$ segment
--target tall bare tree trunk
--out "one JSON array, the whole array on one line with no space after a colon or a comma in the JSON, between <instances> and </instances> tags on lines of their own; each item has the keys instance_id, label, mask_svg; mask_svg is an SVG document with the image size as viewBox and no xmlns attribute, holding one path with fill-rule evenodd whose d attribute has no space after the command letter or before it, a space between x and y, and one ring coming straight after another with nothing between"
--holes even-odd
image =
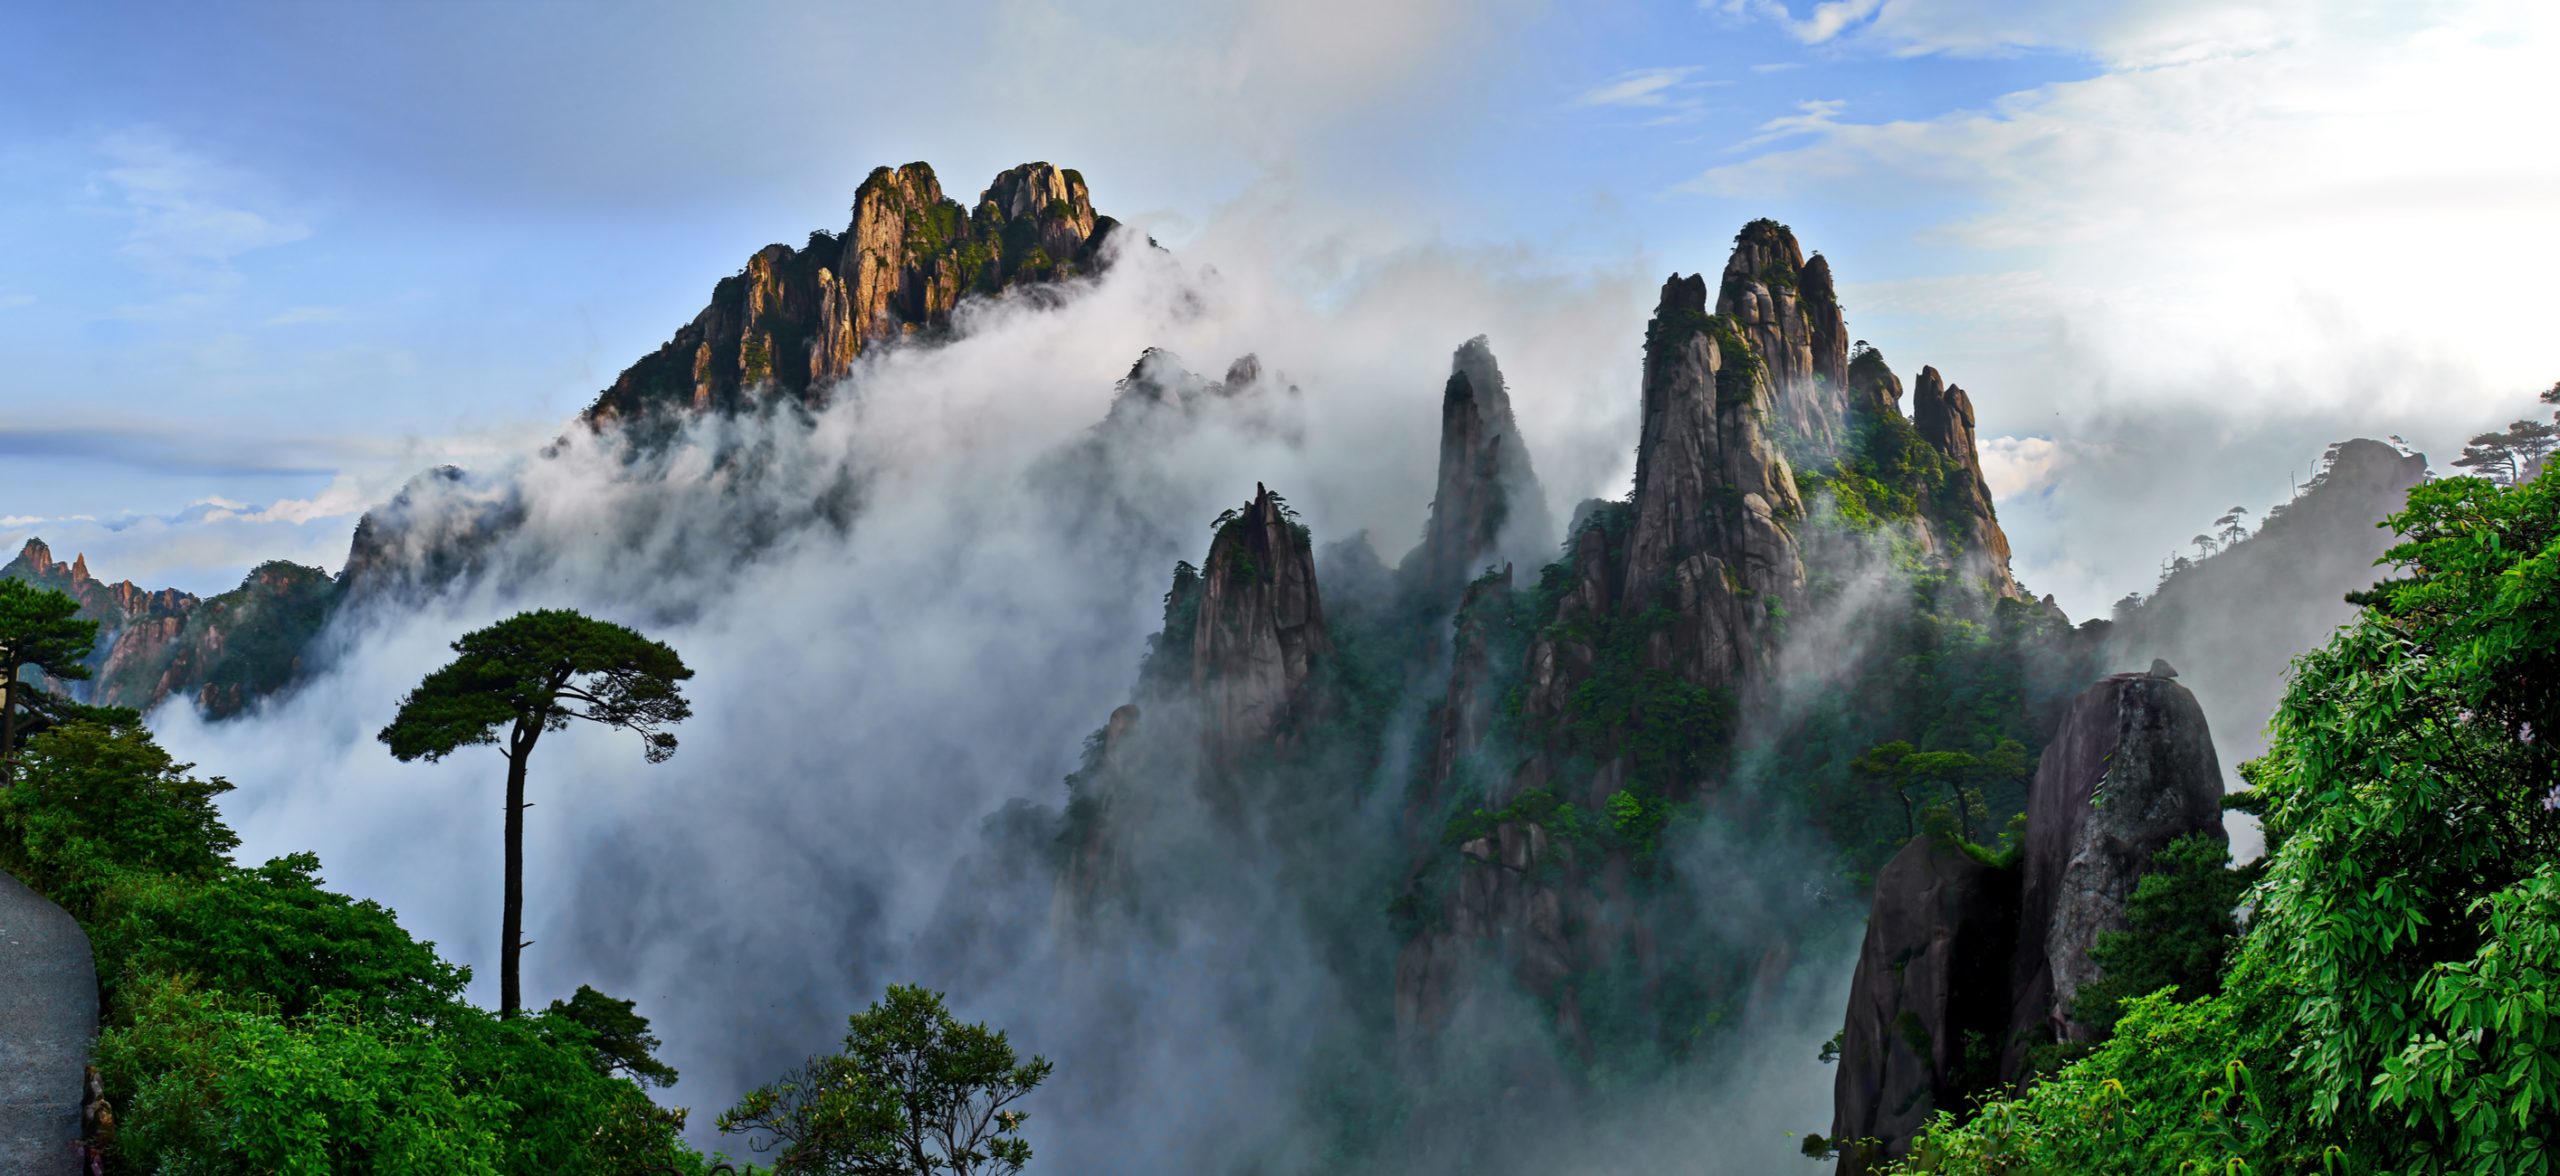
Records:
<instances>
[{"instance_id":1,"label":"tall bare tree trunk","mask_svg":"<svg viewBox=\"0 0 2560 1176\"><path fill-rule=\"evenodd\" d=\"M539 733L538 723L529 730L520 722L510 741L504 836L504 886L502 928L501 991L501 1018L514 1017L521 1007L519 958L522 945L523 866L523 818L528 758Z\"/></svg>"}]
</instances>

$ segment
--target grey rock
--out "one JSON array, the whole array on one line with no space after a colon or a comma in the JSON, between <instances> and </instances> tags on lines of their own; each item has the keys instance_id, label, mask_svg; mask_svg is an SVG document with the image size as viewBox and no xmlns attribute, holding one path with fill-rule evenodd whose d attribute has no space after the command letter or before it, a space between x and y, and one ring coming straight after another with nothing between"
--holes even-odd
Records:
<instances>
[{"instance_id":1,"label":"grey rock","mask_svg":"<svg viewBox=\"0 0 2560 1176\"><path fill-rule=\"evenodd\" d=\"M80 1170L79 1150L87 1064L98 1030L98 990L90 944L73 916L5 873L0 873L0 1176L70 1176Z\"/></svg>"},{"instance_id":2,"label":"grey rock","mask_svg":"<svg viewBox=\"0 0 2560 1176\"><path fill-rule=\"evenodd\" d=\"M2171 841L2192 833L2223 840L2221 773L2203 710L2186 686L2146 673L2123 673L2103 679L2075 698L2040 760L2027 805L2028 826L2022 854L2021 924L2010 972L2012 1007L2003 1074L2017 1076L2030 1046L2044 1042L2089 1040L2089 1030L2068 1015L2078 990L2098 975L2088 951L2100 933L2126 928L2125 902L2154 855Z\"/></svg>"},{"instance_id":3,"label":"grey rock","mask_svg":"<svg viewBox=\"0 0 2560 1176\"><path fill-rule=\"evenodd\" d=\"M1545 559L1555 543L1552 517L1518 430L1505 381L1485 337L1479 335L1457 349L1443 394L1442 427L1434 500L1423 544L1405 561L1404 573L1434 600L1451 600L1489 563Z\"/></svg>"},{"instance_id":4,"label":"grey rock","mask_svg":"<svg viewBox=\"0 0 2560 1176\"><path fill-rule=\"evenodd\" d=\"M1215 537L1202 568L1202 597L1193 638L1192 684L1201 704L1205 736L1213 760L1222 762L1274 737L1285 741L1291 724L1311 706L1308 686L1315 664L1332 651L1307 534L1282 511L1281 498L1257 483L1257 494Z\"/></svg>"},{"instance_id":5,"label":"grey rock","mask_svg":"<svg viewBox=\"0 0 2560 1176\"><path fill-rule=\"evenodd\" d=\"M1835 1082L1834 1138L1843 1141L1839 1171L1845 1176L1868 1172L1882 1160L1904 1156L1919 1127L1939 1109L1958 1109L1982 1062L1968 1068L1967 1045L1973 1044L1978 1058L1995 1046L2007 1018L2006 973L2017 923L2017 874L1992 866L1937 838L1922 837L1909 842L1877 876L1874 902L1851 991Z\"/></svg>"}]
</instances>

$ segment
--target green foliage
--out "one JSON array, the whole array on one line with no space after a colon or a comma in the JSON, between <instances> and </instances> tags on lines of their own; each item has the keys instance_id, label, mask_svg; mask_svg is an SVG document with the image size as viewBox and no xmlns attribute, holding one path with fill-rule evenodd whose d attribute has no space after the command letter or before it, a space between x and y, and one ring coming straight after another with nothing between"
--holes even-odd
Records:
<instances>
[{"instance_id":1,"label":"green foliage","mask_svg":"<svg viewBox=\"0 0 2560 1176\"><path fill-rule=\"evenodd\" d=\"M851 1016L843 1052L815 1058L795 1073L746 1095L717 1121L722 1132L748 1135L755 1152L777 1151L774 1173L858 1173L867 1176L931 1176L935 1173L996 1176L1019 1171L1031 1158L1030 1144L1018 1133L1027 1116L1009 1108L1045 1080L1053 1066L1040 1056L1021 1061L1002 1031L957 1021L945 1008L941 995L915 986L893 985L881 1001Z\"/></svg>"},{"instance_id":2,"label":"green foliage","mask_svg":"<svg viewBox=\"0 0 2560 1176\"><path fill-rule=\"evenodd\" d=\"M458 999L467 975L436 956L431 945L411 939L387 908L322 889L317 856L304 853L281 857L252 869L228 868L200 884L166 876L123 874L118 879L111 908L94 925L93 937L103 970L121 978L184 974L213 989L258 1000L290 1018L335 1005L402 1022L432 1020Z\"/></svg>"},{"instance_id":3,"label":"green foliage","mask_svg":"<svg viewBox=\"0 0 2560 1176\"><path fill-rule=\"evenodd\" d=\"M635 1001L617 1000L586 985L580 985L569 1001L554 1001L545 1012L574 1024L588 1032L593 1065L600 1074L623 1074L646 1086L673 1086L678 1073L653 1055L662 1042L649 1031L649 1020L635 1012Z\"/></svg>"},{"instance_id":4,"label":"green foliage","mask_svg":"<svg viewBox=\"0 0 2560 1176\"><path fill-rule=\"evenodd\" d=\"M2402 574L2357 597L2365 609L2323 647L2298 659L2265 756L2248 767L2272 849L2220 995L2182 1004L2161 993L2129 1002L2112 1041L2019 1098L1998 1103L1961 1129L1944 1123L1920 1144L1918 1170L2142 1172L2229 1168L2235 1161L2258 1172L2551 1173L2560 1137L2560 1078L2552 1013L2560 1001L2560 758L2545 737L2560 711L2560 486L2549 473L2522 487L2458 478L2418 486L2392 524L2404 538L2387 556Z\"/></svg>"},{"instance_id":5,"label":"green foliage","mask_svg":"<svg viewBox=\"0 0 2560 1176\"><path fill-rule=\"evenodd\" d=\"M39 705L40 693L20 677L30 666L49 678L86 679L91 675L83 660L93 652L99 624L77 618L78 602L64 593L36 587L14 577L0 578L0 786L6 786L14 773L22 727L22 710Z\"/></svg>"},{"instance_id":6,"label":"green foliage","mask_svg":"<svg viewBox=\"0 0 2560 1176\"><path fill-rule=\"evenodd\" d=\"M564 730L572 718L640 732L648 762L661 762L676 750L676 736L660 728L684 720L691 712L678 684L693 675L673 650L622 625L595 620L568 609L528 611L466 635L451 645L459 657L429 675L403 699L396 718L377 735L397 759L435 761L465 746L497 744L502 728L513 726L519 734Z\"/></svg>"},{"instance_id":7,"label":"green foliage","mask_svg":"<svg viewBox=\"0 0 2560 1176\"><path fill-rule=\"evenodd\" d=\"M232 788L223 779L199 780L188 774L192 766L176 763L136 721L110 726L75 721L29 739L17 781L0 794L0 866L84 919L98 915L107 887L130 874L164 874L199 883L222 873L238 840L221 822L214 799Z\"/></svg>"},{"instance_id":8,"label":"green foliage","mask_svg":"<svg viewBox=\"0 0 2560 1176\"><path fill-rule=\"evenodd\" d=\"M459 1001L467 975L403 932L387 909L322 889L314 856L288 855L251 870L229 862L237 841L212 804L228 784L192 778L127 712L104 722L76 718L28 741L27 771L0 799L0 864L80 917L96 953L104 1007L96 1059L119 1127L107 1156L112 1173L496 1173L627 1172L663 1165L699 1173L702 1160L680 1144L683 1112L658 1109L613 1063L647 1058L646 1024L624 1004L582 989L570 1008L505 1022Z\"/></svg>"},{"instance_id":9,"label":"green foliage","mask_svg":"<svg viewBox=\"0 0 2560 1176\"><path fill-rule=\"evenodd\" d=\"M2122 1000L2173 987L2179 999L2192 1000L2220 992L2223 970L2238 930L2234 913L2249 875L2229 868L2229 846L2219 838L2193 833L2170 843L2155 855L2127 901L2128 930L2100 933L2089 954L2101 971L2100 979L2077 992L2072 1016L2102 1037L2112 1033Z\"/></svg>"}]
</instances>

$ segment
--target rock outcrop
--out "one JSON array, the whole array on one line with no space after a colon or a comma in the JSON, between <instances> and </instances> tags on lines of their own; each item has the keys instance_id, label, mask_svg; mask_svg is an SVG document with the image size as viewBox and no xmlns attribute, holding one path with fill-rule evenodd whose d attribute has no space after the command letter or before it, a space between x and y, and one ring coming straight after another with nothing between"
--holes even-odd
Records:
<instances>
[{"instance_id":1,"label":"rock outcrop","mask_svg":"<svg viewBox=\"0 0 2560 1176\"><path fill-rule=\"evenodd\" d=\"M2195 697L2163 666L2103 678L2074 698L2041 758L2026 802L2026 835L2009 865L1992 865L1932 835L1915 838L1880 872L1842 1037L1833 1129L1843 1174L1861 1173L1905 1154L1919 1125L1935 1110L1963 1110L1965 1097L2023 1080L2038 1047L2090 1039L2069 1013L2078 991L2099 976L2088 952L2100 934L2127 929L2127 902L2155 854L2189 833L2221 838L2222 783L2208 725Z\"/></svg>"},{"instance_id":2,"label":"rock outcrop","mask_svg":"<svg viewBox=\"0 0 2560 1176\"><path fill-rule=\"evenodd\" d=\"M2006 978L2018 924L2017 872L1991 864L1938 837L1921 837L1911 841L1877 874L1872 912L1852 985L1836 1075L1833 1135L1841 1152L1843 1176L1867 1172L1889 1155L1899 1156L1922 1124L1941 1109L1963 1110L1963 1098L1995 1082L1997 1044L2008 1017Z\"/></svg>"},{"instance_id":3,"label":"rock outcrop","mask_svg":"<svg viewBox=\"0 0 2560 1176\"><path fill-rule=\"evenodd\" d=\"M1290 727L1315 705L1309 686L1316 664L1331 652L1309 535L1279 495L1258 484L1255 497L1240 510L1223 516L1200 572L1200 596L1192 643L1192 685L1200 704L1205 737L1214 760L1226 760L1259 743L1288 736Z\"/></svg>"},{"instance_id":4,"label":"rock outcrop","mask_svg":"<svg viewBox=\"0 0 2560 1176\"><path fill-rule=\"evenodd\" d=\"M2028 827L2022 853L2021 924L2010 972L2011 1021L2004 1071L2014 1076L2034 1043L2088 1040L2088 1031L2069 1015L2074 997L2098 973L2087 952L2099 933L2126 928L2125 904L2152 857L2174 839L2197 832L2221 840L2223 781L2206 719L2192 692L2168 677L2125 672L2105 678L2075 699L2039 762L2027 804Z\"/></svg>"},{"instance_id":5,"label":"rock outcrop","mask_svg":"<svg viewBox=\"0 0 2560 1176\"><path fill-rule=\"evenodd\" d=\"M739 273L716 283L710 304L659 350L625 370L582 416L589 425L662 426L679 412L735 412L777 395L812 402L864 352L886 341L946 331L962 298L1040 285L1099 269L1116 222L1095 213L1082 175L1044 163L1023 164L999 174L968 209L946 197L933 170L923 162L875 169L857 191L849 224L842 233L815 232L800 249L776 243L754 253Z\"/></svg>"},{"instance_id":6,"label":"rock outcrop","mask_svg":"<svg viewBox=\"0 0 2560 1176\"><path fill-rule=\"evenodd\" d=\"M2181 559L2147 599L2119 602L2108 644L2112 663L2133 666L2159 654L2186 671L2206 713L2221 732L2226 764L2244 762L2265 751L2264 726L2283 697L2289 661L2302 651L2318 647L2356 612L2344 596L2371 586L2383 573L2375 564L2398 537L2380 523L2405 505L2408 491L2426 478L2427 458L2376 440L2357 439L2334 444L2297 498L2268 510L2256 531L2193 563Z\"/></svg>"},{"instance_id":7,"label":"rock outcrop","mask_svg":"<svg viewBox=\"0 0 2560 1176\"><path fill-rule=\"evenodd\" d=\"M1488 564L1547 557L1555 542L1552 519L1514 418L1508 390L1486 338L1479 335L1457 349L1444 391L1436 488L1423 544L1405 561L1405 575L1432 600L1451 600Z\"/></svg>"},{"instance_id":8,"label":"rock outcrop","mask_svg":"<svg viewBox=\"0 0 2560 1176\"><path fill-rule=\"evenodd\" d=\"M1842 411L1850 344L1828 263L1818 255L1808 262L1789 228L1765 218L1747 224L1735 239L1735 248L1722 275L1716 302L1717 314L1728 316L1768 369L1776 420L1819 453L1834 450L1844 441L1847 422Z\"/></svg>"},{"instance_id":9,"label":"rock outcrop","mask_svg":"<svg viewBox=\"0 0 2560 1176\"><path fill-rule=\"evenodd\" d=\"M254 569L235 590L204 599L171 588L147 592L128 580L109 584L91 575L83 554L67 565L56 561L43 541L31 539L0 574L70 595L82 604L78 616L101 625L90 660L91 679L53 684L75 699L92 704L149 710L170 697L190 698L208 718L227 718L260 697L285 689L303 672L305 651L339 600L338 584L320 569L273 560Z\"/></svg>"},{"instance_id":10,"label":"rock outcrop","mask_svg":"<svg viewBox=\"0 0 2560 1176\"><path fill-rule=\"evenodd\" d=\"M1972 577L1991 586L2000 595L2014 597L2023 595L2010 570L2011 548L1998 519L1979 458L1973 404L1963 389L1946 382L1934 367L1924 366L1914 386L1912 424L1922 439L1936 451L1946 466L1928 518L1959 553L1956 564Z\"/></svg>"},{"instance_id":11,"label":"rock outcrop","mask_svg":"<svg viewBox=\"0 0 2560 1176\"><path fill-rule=\"evenodd\" d=\"M1615 612L1630 616L1667 603L1677 619L1647 650L1648 661L1698 685L1739 686L1770 653L1772 614L1799 602L1805 578L1791 528L1804 512L1787 460L1761 426L1771 413L1774 395L1766 367L1729 321L1707 316L1702 278L1675 276L1667 281L1648 332L1632 521Z\"/></svg>"}]
</instances>

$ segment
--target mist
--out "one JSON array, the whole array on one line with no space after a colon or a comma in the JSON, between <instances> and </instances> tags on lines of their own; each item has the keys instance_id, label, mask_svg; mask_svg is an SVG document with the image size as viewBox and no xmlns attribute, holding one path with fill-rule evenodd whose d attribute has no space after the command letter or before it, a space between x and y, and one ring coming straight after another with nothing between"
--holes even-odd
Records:
<instances>
[{"instance_id":1,"label":"mist","mask_svg":"<svg viewBox=\"0 0 2560 1176\"><path fill-rule=\"evenodd\" d=\"M167 706L153 723L173 752L239 785L224 803L247 860L315 850L331 886L382 902L474 975L472 996L493 998L502 766L494 753L400 765L372 737L455 636L528 607L574 607L666 640L696 672L679 755L651 767L629 735L582 728L547 741L532 768L525 986L536 1005L586 984L638 1001L684 1079L663 1098L693 1108L693 1141L744 1156L747 1141L711 1129L717 1111L843 1037L844 1019L894 982L921 982L1059 1064L1028 1131L1049 1171L1315 1169L1328 1163L1303 1136L1303 1097L1327 1026L1385 994L1346 990L1282 887L1279 850L1175 806L1161 813L1152 848L1208 886L1138 934L1078 935L1054 910L1056 820L1086 737L1131 693L1173 561L1202 558L1211 518L1266 483L1288 495L1321 544L1363 538L1390 564L1419 539L1433 487L1440 394L1455 345L1488 334L1537 467L1559 503L1622 489L1631 463L1641 280L1628 272L1524 273L1502 259L1426 252L1367 256L1318 301L1289 293L1262 209L1244 207L1170 254L1138 246L1054 307L1009 299L970 304L948 345L868 354L820 410L694 421L665 449L640 455L574 427L547 451L412 485L409 536L500 518L470 575L427 595L358 599L332 623L310 681L226 724ZM1812 1056L1836 1020L1851 944L1844 933L1829 965L1806 968L1712 1076L1615 1096L1550 1144L1576 1157L1522 1150L1516 1171L1554 1171L1676 1153L1710 1124L1751 1138L1728 1171L1755 1171L1828 1121L1829 1074ZM1260 374L1237 388L1152 401L1118 391L1149 347L1141 380L1206 386L1249 353Z\"/></svg>"}]
</instances>

